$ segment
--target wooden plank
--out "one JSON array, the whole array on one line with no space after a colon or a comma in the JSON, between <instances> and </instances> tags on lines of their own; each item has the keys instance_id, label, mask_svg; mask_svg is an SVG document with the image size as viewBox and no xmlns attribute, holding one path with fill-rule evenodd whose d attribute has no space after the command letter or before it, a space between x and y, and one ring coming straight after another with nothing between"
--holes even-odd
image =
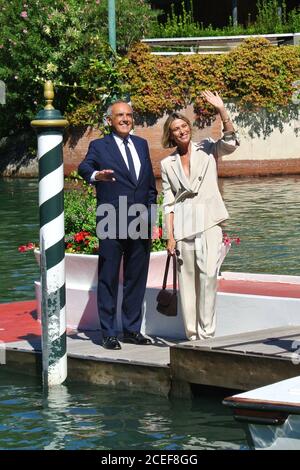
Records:
<instances>
[{"instance_id":1,"label":"wooden plank","mask_svg":"<svg viewBox=\"0 0 300 470\"><path fill-rule=\"evenodd\" d=\"M170 369L172 380L180 380L184 382L241 390L248 390L279 381L288 378L296 376L300 374L300 366L294 366L289 359L264 357L260 356L234 353L226 351L202 351L190 349L180 349L175 347L171 347L170 354Z\"/></svg>"},{"instance_id":2,"label":"wooden plank","mask_svg":"<svg viewBox=\"0 0 300 470\"><path fill-rule=\"evenodd\" d=\"M153 345L141 346L122 343L122 350L110 351L100 346L99 332L72 332L67 339L68 355L68 380L73 380L117 387L133 387L141 391L166 395L170 392L172 380L174 393L190 393L188 384L192 383L246 390L295 376L300 374L300 366L292 363L295 343L300 342L300 326L289 326L282 328L275 328L216 338L200 341L174 341L153 337ZM25 373L40 374L40 337L35 337L31 339L7 344L8 366Z\"/></svg>"},{"instance_id":3,"label":"wooden plank","mask_svg":"<svg viewBox=\"0 0 300 470\"><path fill-rule=\"evenodd\" d=\"M221 348L217 348L223 350L240 353L247 354L257 354L271 357L276 355L278 356L291 350L289 349L287 350L282 347L271 344L258 342L253 342L255 343L242 345ZM290 344L291 346L291 341Z\"/></svg>"},{"instance_id":4,"label":"wooden plank","mask_svg":"<svg viewBox=\"0 0 300 470\"><path fill-rule=\"evenodd\" d=\"M31 376L38 376L42 377L42 356L41 352L14 350L6 349L6 358L5 369Z\"/></svg>"},{"instance_id":5,"label":"wooden plank","mask_svg":"<svg viewBox=\"0 0 300 470\"><path fill-rule=\"evenodd\" d=\"M94 361L72 357L68 361L68 381L93 383L93 384L105 386L107 385L122 389L132 389L136 391L144 392L164 396L168 396L170 389L170 379L169 368L165 367L155 367L132 364L125 364L114 362Z\"/></svg>"},{"instance_id":6,"label":"wooden plank","mask_svg":"<svg viewBox=\"0 0 300 470\"><path fill-rule=\"evenodd\" d=\"M118 362L122 362L126 361L131 363L149 365L168 365L170 360L169 355L169 344L156 340L154 341L153 345L136 345L124 343L121 342L122 349L114 351L106 350L100 344L98 340L96 345L93 341L73 339L68 338L68 355L75 357L79 355L83 358L85 356L93 357L99 360L109 360Z\"/></svg>"},{"instance_id":7,"label":"wooden plank","mask_svg":"<svg viewBox=\"0 0 300 470\"><path fill-rule=\"evenodd\" d=\"M6 351L12 350L16 350L34 352L41 352L41 342L40 338L36 338L30 341L30 342L26 340L13 342L9 343L6 344Z\"/></svg>"},{"instance_id":8,"label":"wooden plank","mask_svg":"<svg viewBox=\"0 0 300 470\"><path fill-rule=\"evenodd\" d=\"M298 333L292 335L284 335L277 337L270 337L256 341L254 341L225 346L221 348L214 348L216 349L220 349L241 352L251 354L261 354L271 356L275 355L279 356L288 353L292 353L295 349L298 342L300 346L300 334Z\"/></svg>"},{"instance_id":9,"label":"wooden plank","mask_svg":"<svg viewBox=\"0 0 300 470\"><path fill-rule=\"evenodd\" d=\"M78 339L67 337L67 349L69 357L75 357L98 360L102 360L106 362L126 362L139 365L148 365L162 367L162 366L167 367L170 361L169 348L169 344L176 344L176 342L163 342L160 340L156 340L153 345L135 345L122 343L122 349L114 351L106 350L100 344L100 340L95 343L89 339L85 339L82 337ZM41 347L40 338L37 338L30 342L25 340L7 344L7 349L11 350L28 351L40 351Z\"/></svg>"},{"instance_id":10,"label":"wooden plank","mask_svg":"<svg viewBox=\"0 0 300 470\"><path fill-rule=\"evenodd\" d=\"M261 341L273 338L290 338L295 337L296 340L300 333L300 326L289 326L287 327L279 327L236 334L219 337L216 337L204 340L192 341L187 341L176 345L176 347L184 349L186 348L201 349L206 350L220 348L227 348L232 346L243 345L243 344Z\"/></svg>"},{"instance_id":11,"label":"wooden plank","mask_svg":"<svg viewBox=\"0 0 300 470\"><path fill-rule=\"evenodd\" d=\"M122 389L126 389L131 388L136 391L145 392L163 396L168 396L170 389L170 376L168 367L154 367L121 363L92 360L68 357L68 372L67 383L71 382L90 383L100 385L107 385ZM42 358L41 353L27 351L13 350L7 350L6 357L6 370L36 377L42 381Z\"/></svg>"}]
</instances>

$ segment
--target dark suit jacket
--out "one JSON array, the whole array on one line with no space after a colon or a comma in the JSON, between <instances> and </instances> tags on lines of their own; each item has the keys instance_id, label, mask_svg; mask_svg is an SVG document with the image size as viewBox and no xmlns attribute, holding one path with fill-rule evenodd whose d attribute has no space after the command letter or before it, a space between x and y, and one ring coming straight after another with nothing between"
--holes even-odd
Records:
<instances>
[{"instance_id":1,"label":"dark suit jacket","mask_svg":"<svg viewBox=\"0 0 300 470\"><path fill-rule=\"evenodd\" d=\"M118 211L119 205L119 196L126 196L128 205L137 204L142 204L149 208L152 204L156 204L156 200L157 194L152 166L150 158L148 145L145 139L132 135L130 137L137 151L141 165L139 177L137 184L132 181L131 176L112 134L110 134L101 139L97 139L91 142L86 157L79 166L78 171L81 176L89 183L93 172L105 169L113 169L116 181L112 182L96 182L97 204L112 204Z\"/></svg>"}]
</instances>

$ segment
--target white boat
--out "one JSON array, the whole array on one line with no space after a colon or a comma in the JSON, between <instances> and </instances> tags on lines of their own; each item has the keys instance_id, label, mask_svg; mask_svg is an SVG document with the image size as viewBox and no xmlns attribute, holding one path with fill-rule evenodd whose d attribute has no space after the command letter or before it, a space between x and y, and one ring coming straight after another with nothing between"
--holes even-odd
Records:
<instances>
[{"instance_id":1,"label":"white boat","mask_svg":"<svg viewBox=\"0 0 300 470\"><path fill-rule=\"evenodd\" d=\"M217 308L217 320L216 337L224 336L272 328L300 325L300 276L261 274L222 272L218 279ZM97 289L98 255L66 254L66 296L67 328L81 330L96 330L100 328L97 312ZM143 314L142 333L149 335L178 339L185 339L183 322L180 307L177 317L164 317L156 311L156 297L162 285L166 256L166 252L151 253L146 292L143 307ZM41 295L40 282L36 280L35 285L39 319L41 315ZM121 331L121 317L122 289L119 289L118 302L118 326ZM168 286L172 286L172 274L169 270ZM39 252L35 250L35 256L39 262ZM229 248L224 247L223 259ZM122 269L119 282L122 286Z\"/></svg>"},{"instance_id":2,"label":"white boat","mask_svg":"<svg viewBox=\"0 0 300 470\"><path fill-rule=\"evenodd\" d=\"M223 404L232 408L236 420L243 423L247 426L247 434L249 443L252 448L259 450L300 450L300 376L292 378L229 397L224 400ZM300 348L295 351L294 359L299 365L300 359Z\"/></svg>"}]
</instances>

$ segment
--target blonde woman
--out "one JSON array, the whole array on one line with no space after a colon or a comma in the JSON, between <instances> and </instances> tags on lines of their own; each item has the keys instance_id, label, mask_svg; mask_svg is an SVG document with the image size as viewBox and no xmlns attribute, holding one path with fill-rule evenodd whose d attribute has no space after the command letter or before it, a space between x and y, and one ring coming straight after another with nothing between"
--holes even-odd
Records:
<instances>
[{"instance_id":1,"label":"blonde woman","mask_svg":"<svg viewBox=\"0 0 300 470\"><path fill-rule=\"evenodd\" d=\"M162 182L164 199L163 204L168 235L167 251L178 255L178 274L180 298L185 330L187 338L191 340L208 338L214 336L216 326L215 303L216 299L217 275L221 252L222 242L222 232L220 223L229 217L218 188L216 159L223 155L231 154L239 144L230 118L218 93L203 91L202 96L219 111L223 124L223 137L217 141L207 138L198 143L192 142L192 127L190 122L184 115L177 113L172 113L167 119L164 125L162 143L165 148L176 146L176 151L161 161Z\"/></svg>"}]
</instances>

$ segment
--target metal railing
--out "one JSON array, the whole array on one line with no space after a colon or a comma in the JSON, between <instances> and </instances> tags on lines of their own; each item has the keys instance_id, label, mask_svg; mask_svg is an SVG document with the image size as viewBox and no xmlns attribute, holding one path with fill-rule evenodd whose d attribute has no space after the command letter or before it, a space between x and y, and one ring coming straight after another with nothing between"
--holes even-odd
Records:
<instances>
[{"instance_id":1,"label":"metal railing","mask_svg":"<svg viewBox=\"0 0 300 470\"><path fill-rule=\"evenodd\" d=\"M190 54L219 54L226 53L242 43L246 38L253 37L261 38L262 37L268 39L272 45L276 46L293 45L300 45L300 33L286 33L284 34L249 35L229 36L199 37L177 38L161 38L145 39L141 40L142 43L147 44L153 49L159 48L158 51L152 50L152 54L163 55Z\"/></svg>"}]
</instances>

